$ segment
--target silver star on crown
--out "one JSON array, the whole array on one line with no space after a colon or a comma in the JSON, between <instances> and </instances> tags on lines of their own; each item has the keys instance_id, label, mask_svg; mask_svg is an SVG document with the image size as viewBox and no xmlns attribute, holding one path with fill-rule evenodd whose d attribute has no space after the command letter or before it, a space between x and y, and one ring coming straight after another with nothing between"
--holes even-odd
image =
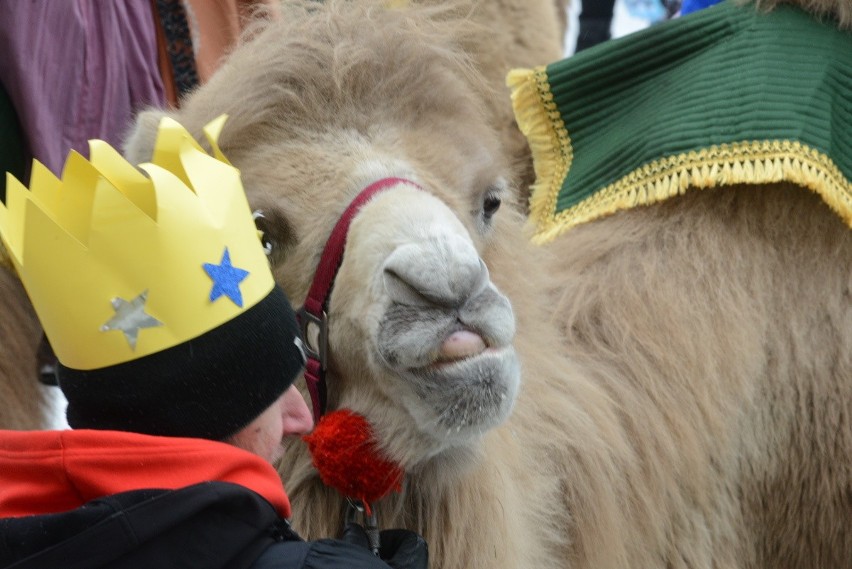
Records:
<instances>
[{"instance_id":1,"label":"silver star on crown","mask_svg":"<svg viewBox=\"0 0 852 569\"><path fill-rule=\"evenodd\" d=\"M99 329L103 331L118 330L122 331L131 348L135 351L139 329L161 326L162 322L144 312L145 304L149 290L145 290L129 302L119 297L114 298L111 302L116 314Z\"/></svg>"}]
</instances>

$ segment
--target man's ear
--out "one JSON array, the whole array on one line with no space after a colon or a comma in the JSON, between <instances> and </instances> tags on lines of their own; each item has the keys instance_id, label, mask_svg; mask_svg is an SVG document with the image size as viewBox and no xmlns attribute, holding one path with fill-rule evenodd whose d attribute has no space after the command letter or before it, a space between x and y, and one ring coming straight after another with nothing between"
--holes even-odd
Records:
<instances>
[{"instance_id":1,"label":"man's ear","mask_svg":"<svg viewBox=\"0 0 852 569\"><path fill-rule=\"evenodd\" d=\"M163 109L150 109L140 112L137 116L134 124L124 138L123 153L126 159L132 164L138 164L151 161L156 140L159 125L162 118L169 114Z\"/></svg>"}]
</instances>

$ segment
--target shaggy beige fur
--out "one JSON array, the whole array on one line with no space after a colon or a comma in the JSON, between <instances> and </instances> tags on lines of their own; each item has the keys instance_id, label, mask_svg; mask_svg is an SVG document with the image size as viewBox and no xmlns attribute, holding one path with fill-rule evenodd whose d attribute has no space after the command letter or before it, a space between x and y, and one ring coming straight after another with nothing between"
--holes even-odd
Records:
<instances>
[{"instance_id":1,"label":"shaggy beige fur","mask_svg":"<svg viewBox=\"0 0 852 569\"><path fill-rule=\"evenodd\" d=\"M555 62L564 56L568 4L567 0L463 0L461 10L469 12L469 20L482 26L482 34L472 34L464 43L466 51L472 55L476 68L482 75L490 89L487 97L488 107L492 114L492 119L501 131L503 145L514 164L513 171L518 172L517 187L526 188L535 180L527 141L517 127L505 81L507 73L513 68L530 68ZM412 0L413 4L446 4L445 0ZM525 202L528 196L523 190L521 198Z\"/></svg>"},{"instance_id":2,"label":"shaggy beige fur","mask_svg":"<svg viewBox=\"0 0 852 569\"><path fill-rule=\"evenodd\" d=\"M371 318L352 302L373 290L374 258L344 259L331 304L331 404L354 408L368 417L384 450L407 469L402 491L376 504L382 527L408 526L427 536L435 568L610 567L852 568L852 345L852 233L816 196L786 185L705 190L655 206L618 214L573 230L546 248L534 248L525 237L523 216L512 209L499 211L492 226L481 218L484 197L497 191L512 168L500 151L500 137L471 86L471 62L453 48L466 27L434 23L429 11L393 12L327 1L310 14L292 13L243 48L174 116L194 132L222 112L231 114L219 144L243 174L251 204L263 210L277 279L297 305L304 298L325 239L340 212L364 184L383 175L411 176L458 214L497 285L512 301L517 322L515 346L523 367L522 387L512 414L502 426L463 441L433 440L385 389L397 379L364 347ZM293 442L281 470L294 506L294 526L308 537L333 535L340 529L343 501L320 483L303 444ZM150 152L157 116L146 114L128 145L128 155L140 161ZM385 224L369 226L370 220L411 215L409 210L383 212L378 204L365 209L358 236L384 236Z\"/></svg>"},{"instance_id":3,"label":"shaggy beige fur","mask_svg":"<svg viewBox=\"0 0 852 569\"><path fill-rule=\"evenodd\" d=\"M841 29L848 29L852 28L852 2L849 0L754 0L754 3L762 9L771 10L776 6L782 4L793 4L801 6L810 12L815 14L821 17L825 16L831 18L836 19Z\"/></svg>"},{"instance_id":4,"label":"shaggy beige fur","mask_svg":"<svg viewBox=\"0 0 852 569\"><path fill-rule=\"evenodd\" d=\"M0 266L0 308L2 315L0 319L0 403L0 428L22 430L37 429L45 425L45 405L43 389L38 382L38 364L37 353L42 331L24 290L18 278L10 269Z\"/></svg>"}]
</instances>

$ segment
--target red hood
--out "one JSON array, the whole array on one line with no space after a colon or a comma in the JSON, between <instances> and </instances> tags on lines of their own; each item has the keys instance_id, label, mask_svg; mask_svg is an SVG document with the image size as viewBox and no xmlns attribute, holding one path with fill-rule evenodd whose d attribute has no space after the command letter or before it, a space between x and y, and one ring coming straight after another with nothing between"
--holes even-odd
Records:
<instances>
[{"instance_id":1,"label":"red hood","mask_svg":"<svg viewBox=\"0 0 852 569\"><path fill-rule=\"evenodd\" d=\"M224 443L199 439L160 437L113 431L66 430L25 432L0 431L0 518L61 512L76 508L91 500L126 491L142 489L176 489L207 481L231 482L249 488L267 499L283 517L289 518L291 513L288 497L274 468L258 456Z\"/></svg>"}]
</instances>

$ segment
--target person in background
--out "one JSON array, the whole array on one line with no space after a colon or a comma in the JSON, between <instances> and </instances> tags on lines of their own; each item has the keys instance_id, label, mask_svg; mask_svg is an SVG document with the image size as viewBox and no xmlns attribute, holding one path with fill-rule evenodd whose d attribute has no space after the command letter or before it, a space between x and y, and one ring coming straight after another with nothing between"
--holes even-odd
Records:
<instances>
[{"instance_id":1,"label":"person in background","mask_svg":"<svg viewBox=\"0 0 852 569\"><path fill-rule=\"evenodd\" d=\"M302 541L289 525L290 503L273 464L282 459L282 439L310 432L314 423L303 397L293 384L303 369L305 357L295 315L285 294L275 283L237 172L220 154L215 141L223 121L208 126L209 139L219 159L210 156L176 123L167 119L161 124L153 161L142 175L105 142L92 141L90 162L78 155L68 156L61 183L34 167L30 190L11 179L7 207L0 205L0 235L59 359L58 382L68 401L67 416L71 431L0 431L0 568L202 568L427 569L427 544L418 534L404 530L382 531L381 557L372 554L361 526L348 525L341 540Z\"/></svg>"},{"instance_id":2,"label":"person in background","mask_svg":"<svg viewBox=\"0 0 852 569\"><path fill-rule=\"evenodd\" d=\"M2 3L3 16L0 20L0 202L5 202L6 171L28 184L30 164L34 158L59 177L66 154L72 149L87 157L89 139L101 139L118 148L138 109L153 106L179 107L181 97L209 79L257 11L270 18L278 17L275 0L123 0L119 2L95 0L10 0ZM54 385L56 357L46 339L39 350L40 380Z\"/></svg>"},{"instance_id":3,"label":"person in background","mask_svg":"<svg viewBox=\"0 0 852 569\"><path fill-rule=\"evenodd\" d=\"M581 0L581 11L578 17L578 32L574 53L578 52L608 40L612 38L614 21L616 0ZM642 21L647 25L652 25L674 18L680 9L681 0L621 0L626 14L631 18ZM714 0L692 0L698 2L711 2Z\"/></svg>"},{"instance_id":4,"label":"person in background","mask_svg":"<svg viewBox=\"0 0 852 569\"><path fill-rule=\"evenodd\" d=\"M720 2L722 0L683 0L680 11L680 15L683 16L714 5Z\"/></svg>"},{"instance_id":5,"label":"person in background","mask_svg":"<svg viewBox=\"0 0 852 569\"><path fill-rule=\"evenodd\" d=\"M615 0L581 0L581 11L578 17L578 33L576 42L575 53L611 39L611 30L614 12Z\"/></svg>"}]
</instances>

